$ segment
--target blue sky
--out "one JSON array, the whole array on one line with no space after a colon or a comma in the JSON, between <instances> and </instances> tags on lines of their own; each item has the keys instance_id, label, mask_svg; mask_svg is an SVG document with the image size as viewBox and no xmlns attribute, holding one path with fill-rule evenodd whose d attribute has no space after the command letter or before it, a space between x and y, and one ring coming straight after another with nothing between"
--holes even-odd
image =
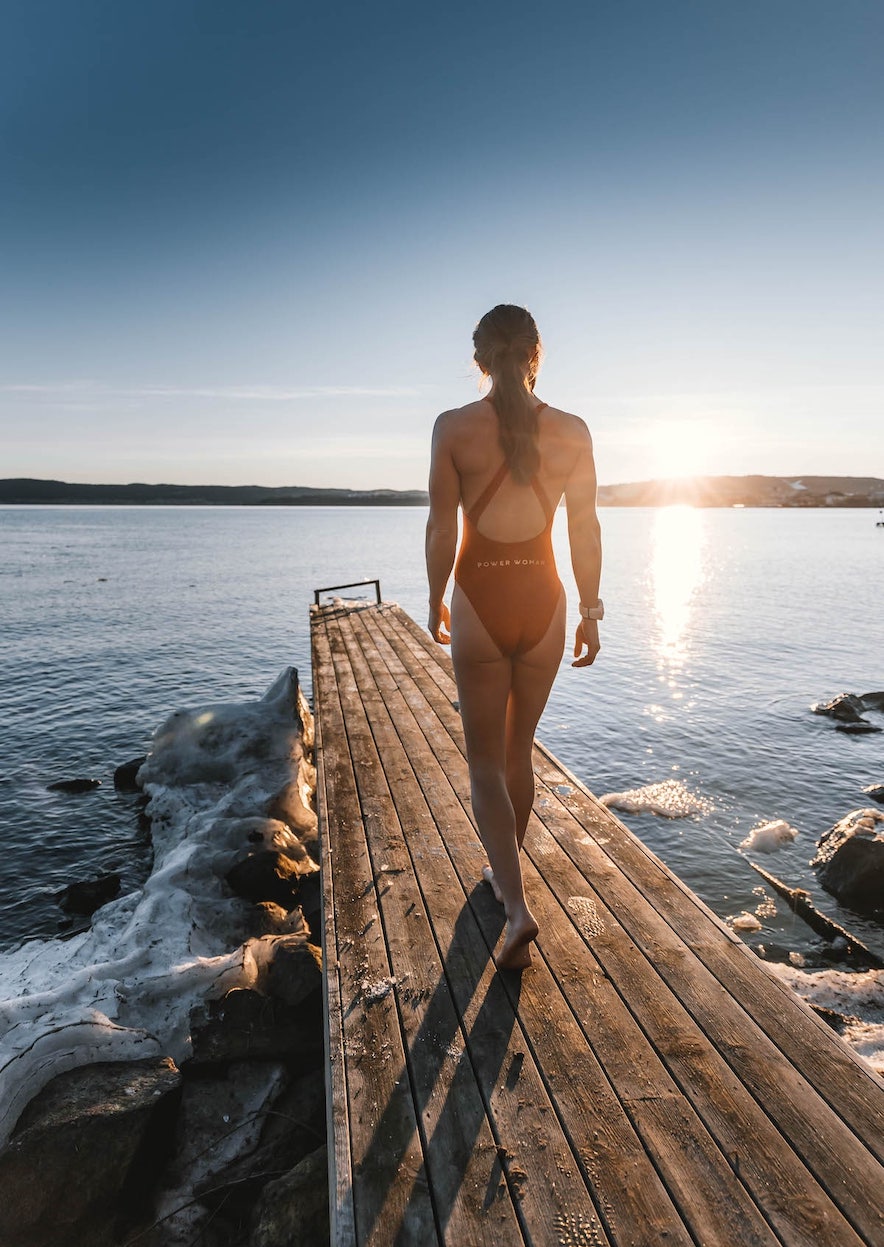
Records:
<instances>
[{"instance_id":1,"label":"blue sky","mask_svg":"<svg viewBox=\"0 0 884 1247\"><path fill-rule=\"evenodd\" d=\"M433 417L476 396L470 337L476 319L498 300L523 303L535 313L547 348L538 393L588 419L603 483L690 472L884 475L884 369L879 310L884 264L884 6L877 0L583 0L579 3L303 3L245 0L6 0L0 43L0 264L0 477L405 487L424 486Z\"/></svg>"}]
</instances>

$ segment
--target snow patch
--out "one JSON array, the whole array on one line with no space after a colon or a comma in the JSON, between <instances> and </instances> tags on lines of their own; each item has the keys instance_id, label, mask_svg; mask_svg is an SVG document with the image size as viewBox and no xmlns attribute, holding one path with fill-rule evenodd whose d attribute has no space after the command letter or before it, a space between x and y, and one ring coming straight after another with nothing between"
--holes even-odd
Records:
<instances>
[{"instance_id":1,"label":"snow patch","mask_svg":"<svg viewBox=\"0 0 884 1247\"><path fill-rule=\"evenodd\" d=\"M884 970L853 972L830 969L820 970L804 970L792 965L770 963L769 968L807 1003L839 1013L846 1019L842 1037L855 1052L861 1057L879 1074L884 1076Z\"/></svg>"},{"instance_id":2,"label":"snow patch","mask_svg":"<svg viewBox=\"0 0 884 1247\"><path fill-rule=\"evenodd\" d=\"M67 940L33 940L0 957L0 1145L26 1105L52 1077L86 1063L168 1055L180 1064L190 1053L190 1010L197 1002L224 994L230 987L257 985L268 963L275 937L246 938L250 905L231 894L222 876L236 852L248 846L242 822L263 814L270 797L297 775L301 754L301 727L310 717L293 668L287 668L260 700L244 704L211 706L174 714L155 732L151 753L139 772L149 798L154 854L154 870L142 889L111 902L96 913L91 928Z\"/></svg>"}]
</instances>

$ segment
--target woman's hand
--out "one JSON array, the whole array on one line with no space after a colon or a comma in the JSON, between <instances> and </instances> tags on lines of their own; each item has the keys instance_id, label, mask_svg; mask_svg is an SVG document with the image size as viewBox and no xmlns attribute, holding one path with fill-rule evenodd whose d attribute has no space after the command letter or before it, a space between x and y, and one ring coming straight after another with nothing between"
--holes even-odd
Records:
<instances>
[{"instance_id":1,"label":"woman's hand","mask_svg":"<svg viewBox=\"0 0 884 1247\"><path fill-rule=\"evenodd\" d=\"M443 602L436 606L430 605L428 624L428 629L434 640L439 643L445 645L450 644L450 614L449 609Z\"/></svg>"},{"instance_id":2,"label":"woman's hand","mask_svg":"<svg viewBox=\"0 0 884 1247\"><path fill-rule=\"evenodd\" d=\"M581 619L576 631L575 643L573 652L576 660L571 665L575 667L584 667L592 664L600 650L600 644L598 632L598 620ZM584 645L587 652L582 654Z\"/></svg>"}]
</instances>

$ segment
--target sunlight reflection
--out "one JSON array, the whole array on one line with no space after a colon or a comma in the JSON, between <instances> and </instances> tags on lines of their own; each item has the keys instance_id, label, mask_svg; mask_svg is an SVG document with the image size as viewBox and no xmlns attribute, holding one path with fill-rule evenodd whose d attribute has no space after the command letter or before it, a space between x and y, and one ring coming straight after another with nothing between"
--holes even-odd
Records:
<instances>
[{"instance_id":1,"label":"sunlight reflection","mask_svg":"<svg viewBox=\"0 0 884 1247\"><path fill-rule=\"evenodd\" d=\"M655 512L652 536L651 576L658 621L658 641L660 662L670 667L680 667L684 661L688 647L688 628L695 597L703 579L704 524L701 512L689 506L673 506L659 509Z\"/></svg>"}]
</instances>

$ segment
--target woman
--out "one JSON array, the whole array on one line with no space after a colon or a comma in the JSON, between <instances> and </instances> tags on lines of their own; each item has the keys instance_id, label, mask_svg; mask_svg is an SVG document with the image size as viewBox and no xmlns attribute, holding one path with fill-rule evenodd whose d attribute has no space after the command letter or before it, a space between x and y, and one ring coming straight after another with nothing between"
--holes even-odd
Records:
<instances>
[{"instance_id":1,"label":"woman","mask_svg":"<svg viewBox=\"0 0 884 1247\"><path fill-rule=\"evenodd\" d=\"M530 945L539 931L525 899L519 856L535 794L531 750L536 726L547 700L564 648L565 595L557 576L551 544L551 525L558 502L565 496L573 570L581 598L581 618L574 649L576 668L591 664L599 651L598 623L604 612L598 596L601 562L600 532L596 510L596 478L590 435L582 420L539 401L533 393L542 349L535 321L524 308L501 304L485 315L474 331L475 362L492 386L484 398L438 416L433 435L426 554L429 588L429 630L437 642L451 645L466 743L474 816L490 863L482 873L506 911L507 928L498 966L521 969L531 964ZM464 535L456 565L450 614L443 599L456 556L458 505L464 510Z\"/></svg>"}]
</instances>

